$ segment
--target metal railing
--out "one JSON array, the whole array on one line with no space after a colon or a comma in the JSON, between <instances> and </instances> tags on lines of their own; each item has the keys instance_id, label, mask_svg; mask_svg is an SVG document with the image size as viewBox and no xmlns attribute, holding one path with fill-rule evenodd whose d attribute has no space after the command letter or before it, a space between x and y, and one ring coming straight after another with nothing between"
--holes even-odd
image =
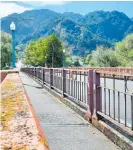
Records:
<instances>
[{"instance_id":1,"label":"metal railing","mask_svg":"<svg viewBox=\"0 0 133 150\"><path fill-rule=\"evenodd\" d=\"M101 116L105 118L107 117L112 120L116 121L119 125L123 125L133 130L133 82L131 79L133 75L129 74L123 74L123 79L119 79L118 77L118 73L108 72L104 72L92 70L76 70L60 68L23 68L20 70L38 79L44 84L53 89L57 92L67 97L74 102L86 110L89 110L92 116L96 116L96 118L100 118L98 117Z\"/></svg>"},{"instance_id":2,"label":"metal railing","mask_svg":"<svg viewBox=\"0 0 133 150\"><path fill-rule=\"evenodd\" d=\"M104 71L109 72L113 72L121 74L119 75L125 74L129 74L133 75L133 67L71 67L68 69L77 70L89 70L90 69L102 72Z\"/></svg>"},{"instance_id":3,"label":"metal railing","mask_svg":"<svg viewBox=\"0 0 133 150\"><path fill-rule=\"evenodd\" d=\"M102 104L102 109L100 112L104 113L106 115L115 120L119 123L123 124L127 127L131 127L133 130L133 81L128 77L133 77L132 75L123 75L123 80L118 79L117 76L119 74L111 73L110 73L112 76L112 78L108 77L109 73L107 75L106 75L105 71L104 74L105 75L100 78L100 82L101 80L99 88L101 88L102 98L101 96Z\"/></svg>"}]
</instances>

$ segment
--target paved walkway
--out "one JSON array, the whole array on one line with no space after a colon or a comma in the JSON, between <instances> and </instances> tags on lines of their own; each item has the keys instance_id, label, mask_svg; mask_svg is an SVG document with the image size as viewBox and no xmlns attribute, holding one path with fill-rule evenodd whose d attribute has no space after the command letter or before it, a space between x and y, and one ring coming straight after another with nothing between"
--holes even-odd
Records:
<instances>
[{"instance_id":1,"label":"paved walkway","mask_svg":"<svg viewBox=\"0 0 133 150\"><path fill-rule=\"evenodd\" d=\"M34 108L39 119L44 132L46 136L51 150L116 150L120 149L114 144L105 136L103 134L82 118L72 110L66 106L57 99L48 93L48 92L41 88L42 87L38 84L32 79L23 73L20 73L22 80L30 98L32 102Z\"/></svg>"}]
</instances>

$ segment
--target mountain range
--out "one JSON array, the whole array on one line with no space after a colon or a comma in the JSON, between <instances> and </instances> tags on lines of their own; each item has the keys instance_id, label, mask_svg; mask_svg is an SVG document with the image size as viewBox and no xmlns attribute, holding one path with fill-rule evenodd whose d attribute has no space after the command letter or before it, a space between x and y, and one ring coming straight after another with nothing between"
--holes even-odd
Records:
<instances>
[{"instance_id":1,"label":"mountain range","mask_svg":"<svg viewBox=\"0 0 133 150\"><path fill-rule=\"evenodd\" d=\"M26 11L23 13L19 14L15 13L1 19L1 27L2 31L6 32L11 34L10 27L9 27L11 22L14 21L16 25L16 43L22 47L23 48L29 41L34 40L35 40L41 37L45 37L53 33L55 33L62 41L65 48L71 54L83 56L86 55L96 48L97 45L103 45L109 47L113 47L115 43L123 39L127 34L132 33L133 33L133 18L131 18L127 17L124 13L116 11L108 12L110 11L96 11L89 13L85 15L78 14L71 12L66 12L62 14L46 9L43 9L39 10L34 10Z\"/></svg>"}]
</instances>

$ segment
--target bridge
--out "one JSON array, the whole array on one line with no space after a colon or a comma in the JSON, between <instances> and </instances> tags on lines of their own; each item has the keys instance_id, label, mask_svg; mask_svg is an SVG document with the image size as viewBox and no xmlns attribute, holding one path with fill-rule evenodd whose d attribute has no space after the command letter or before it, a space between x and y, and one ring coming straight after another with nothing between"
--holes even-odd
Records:
<instances>
[{"instance_id":1,"label":"bridge","mask_svg":"<svg viewBox=\"0 0 133 150\"><path fill-rule=\"evenodd\" d=\"M88 149L92 150L107 149L113 150L118 149L129 149L129 150L133 148L133 76L132 69L127 69L128 71L123 73L115 71L104 70L100 70L100 68L66 68L22 68L19 74L22 81L27 94L32 102L32 105L40 122L41 126L46 137L49 145L49 149L60 150L65 150L70 149L74 150L83 149L83 150ZM113 142L108 139L109 137ZM101 133L103 132L106 136ZM115 146L118 145L119 147Z\"/></svg>"}]
</instances>

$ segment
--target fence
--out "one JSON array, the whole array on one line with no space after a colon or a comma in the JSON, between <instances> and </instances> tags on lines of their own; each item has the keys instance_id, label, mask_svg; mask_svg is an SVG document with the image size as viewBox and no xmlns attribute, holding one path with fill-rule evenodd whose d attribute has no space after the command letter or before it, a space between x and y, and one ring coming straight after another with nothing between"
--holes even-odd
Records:
<instances>
[{"instance_id":1,"label":"fence","mask_svg":"<svg viewBox=\"0 0 133 150\"><path fill-rule=\"evenodd\" d=\"M71 69L71 67L68 69L77 70L87 70L91 69L96 70L102 72L104 71L109 72L114 72L122 75L123 74L128 74L133 75L133 67L72 67Z\"/></svg>"},{"instance_id":2,"label":"fence","mask_svg":"<svg viewBox=\"0 0 133 150\"><path fill-rule=\"evenodd\" d=\"M118 123L118 125L123 125L133 130L133 82L130 77L133 77L133 75L129 74L123 74L123 80L117 79L118 73L107 72L103 72L92 70L75 70L60 68L22 68L21 71L33 76L38 79L44 84L53 89L57 92L67 97L74 102L86 110L89 110L92 116L98 119L99 119L99 115L107 119L111 119L111 121L116 120L114 121ZM112 78L111 78L107 75L111 75Z\"/></svg>"}]
</instances>

